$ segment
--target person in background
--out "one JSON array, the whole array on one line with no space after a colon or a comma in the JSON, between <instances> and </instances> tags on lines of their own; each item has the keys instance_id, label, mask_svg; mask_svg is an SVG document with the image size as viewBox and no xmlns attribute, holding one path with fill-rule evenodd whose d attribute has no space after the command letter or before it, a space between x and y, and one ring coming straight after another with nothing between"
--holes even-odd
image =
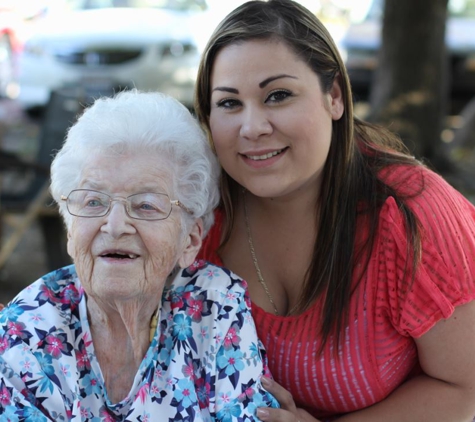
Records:
<instances>
[{"instance_id":1,"label":"person in background","mask_svg":"<svg viewBox=\"0 0 475 422\"><path fill-rule=\"evenodd\" d=\"M196 86L196 112L209 137L221 165L221 203L216 213L216 222L204 242L199 256L230 269L247 281L258 333L267 351L273 380L264 384L282 405L280 409L261 408L258 413L262 421L299 422L322 421L471 421L475 413L475 215L475 207L435 173L409 154L394 134L354 117L350 81L339 51L324 25L304 7L291 0L247 1L224 18L211 37L203 53Z\"/></svg>"},{"instance_id":2,"label":"person in background","mask_svg":"<svg viewBox=\"0 0 475 422\"><path fill-rule=\"evenodd\" d=\"M179 101L158 93L142 93L134 90L97 100L68 132L64 145L54 159L51 170L51 190L66 224L68 235L68 250L75 264L46 275L19 293L0 313L0 420L154 421L175 420L206 421L232 421L255 420L256 407L276 405L275 400L261 387L262 378L267 375L266 357L257 337L249 306L245 281L227 270L194 259L213 220L213 209L219 200L217 163L197 122Z\"/></svg>"}]
</instances>

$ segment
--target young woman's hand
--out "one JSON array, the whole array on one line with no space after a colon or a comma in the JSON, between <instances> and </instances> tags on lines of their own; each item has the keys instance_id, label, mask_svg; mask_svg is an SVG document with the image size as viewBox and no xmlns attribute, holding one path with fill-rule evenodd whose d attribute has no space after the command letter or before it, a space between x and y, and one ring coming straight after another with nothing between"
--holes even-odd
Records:
<instances>
[{"instance_id":1,"label":"young woman's hand","mask_svg":"<svg viewBox=\"0 0 475 422\"><path fill-rule=\"evenodd\" d=\"M263 377L262 380L262 384L266 390L272 394L279 403L281 407L280 409L268 408L258 408L257 415L260 420L267 422L321 422L304 410L296 407L294 400L290 392L273 380Z\"/></svg>"},{"instance_id":2,"label":"young woman's hand","mask_svg":"<svg viewBox=\"0 0 475 422\"><path fill-rule=\"evenodd\" d=\"M0 305L0 311L4 309L4 306L1 302Z\"/></svg>"}]
</instances>

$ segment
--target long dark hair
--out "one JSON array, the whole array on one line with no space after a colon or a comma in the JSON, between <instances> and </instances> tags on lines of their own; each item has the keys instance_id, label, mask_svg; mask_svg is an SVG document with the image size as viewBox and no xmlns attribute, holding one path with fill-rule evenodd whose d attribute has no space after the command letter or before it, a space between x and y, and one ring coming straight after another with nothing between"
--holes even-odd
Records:
<instances>
[{"instance_id":1,"label":"long dark hair","mask_svg":"<svg viewBox=\"0 0 475 422\"><path fill-rule=\"evenodd\" d=\"M330 151L324 168L320 202L320 212L316 215L318 231L311 262L307 270L305 284L298 303L298 311L304 311L318 298L323 297L324 302L321 322L322 348L331 333L340 333L346 317L346 311L352 291L353 270L356 262L367 266L378 221L380 208L388 196L394 197L404 215L409 243L408 258L412 257L416 265L420 247L420 237L415 216L404 203L405 196L399 192L398 186L385 183L379 176L382 169L392 165L401 164L417 166L421 164L408 154L402 142L394 135L384 129L357 119L353 113L353 102L349 78L342 59L330 34L321 22L306 8L291 0L271 0L267 1L250 1L237 8L224 19L213 33L203 54L198 74L195 101L195 110L213 145L209 126L210 108L210 82L212 67L217 54L223 48L231 44L257 39L272 39L284 42L319 76L323 92L328 93L337 77L341 86L345 110L343 116L333 123ZM221 179L222 207L225 213L224 233L221 247L228 241L234 222L234 210L237 204L239 185L222 170ZM359 213L364 213L369 222L369 233L362 246L355 250L356 224Z\"/></svg>"}]
</instances>

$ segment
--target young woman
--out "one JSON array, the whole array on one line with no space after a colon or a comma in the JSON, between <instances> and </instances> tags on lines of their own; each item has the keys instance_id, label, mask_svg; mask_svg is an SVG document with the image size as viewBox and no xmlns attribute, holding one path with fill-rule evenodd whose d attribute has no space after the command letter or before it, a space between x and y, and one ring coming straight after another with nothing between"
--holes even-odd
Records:
<instances>
[{"instance_id":1,"label":"young woman","mask_svg":"<svg viewBox=\"0 0 475 422\"><path fill-rule=\"evenodd\" d=\"M318 19L304 7L290 0L249 1L229 14L215 30L203 55L197 82L196 110L222 166L221 185L222 202L200 256L234 271L248 281L253 314L260 337L266 347L274 380L266 386L280 401L282 409L262 409L258 414L262 420L300 422L320 420L363 421L471 421L475 413L475 247L475 207L437 175L407 153L394 134L359 120L353 115L351 89L346 70L332 38Z\"/></svg>"}]
</instances>

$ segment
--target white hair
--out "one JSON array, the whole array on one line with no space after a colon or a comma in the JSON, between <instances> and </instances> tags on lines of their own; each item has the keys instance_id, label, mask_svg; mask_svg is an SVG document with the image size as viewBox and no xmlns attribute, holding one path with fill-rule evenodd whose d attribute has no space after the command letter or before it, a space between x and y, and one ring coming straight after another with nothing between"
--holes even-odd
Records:
<instances>
[{"instance_id":1,"label":"white hair","mask_svg":"<svg viewBox=\"0 0 475 422\"><path fill-rule=\"evenodd\" d=\"M66 208L65 202L60 199L62 195L66 196L79 186L84 168L92 156L103 153L120 155L137 151L159 157L166 157L172 176L175 197L193 212L193 218L202 218L204 227L203 238L214 221L213 212L219 201L218 179L219 175L219 164L208 143L205 134L187 108L175 99L162 93L152 92L145 93L134 89L118 93L114 96L97 99L68 131L64 144L53 160L51 167L51 193L59 206L61 215L69 229L72 219Z\"/></svg>"}]
</instances>

